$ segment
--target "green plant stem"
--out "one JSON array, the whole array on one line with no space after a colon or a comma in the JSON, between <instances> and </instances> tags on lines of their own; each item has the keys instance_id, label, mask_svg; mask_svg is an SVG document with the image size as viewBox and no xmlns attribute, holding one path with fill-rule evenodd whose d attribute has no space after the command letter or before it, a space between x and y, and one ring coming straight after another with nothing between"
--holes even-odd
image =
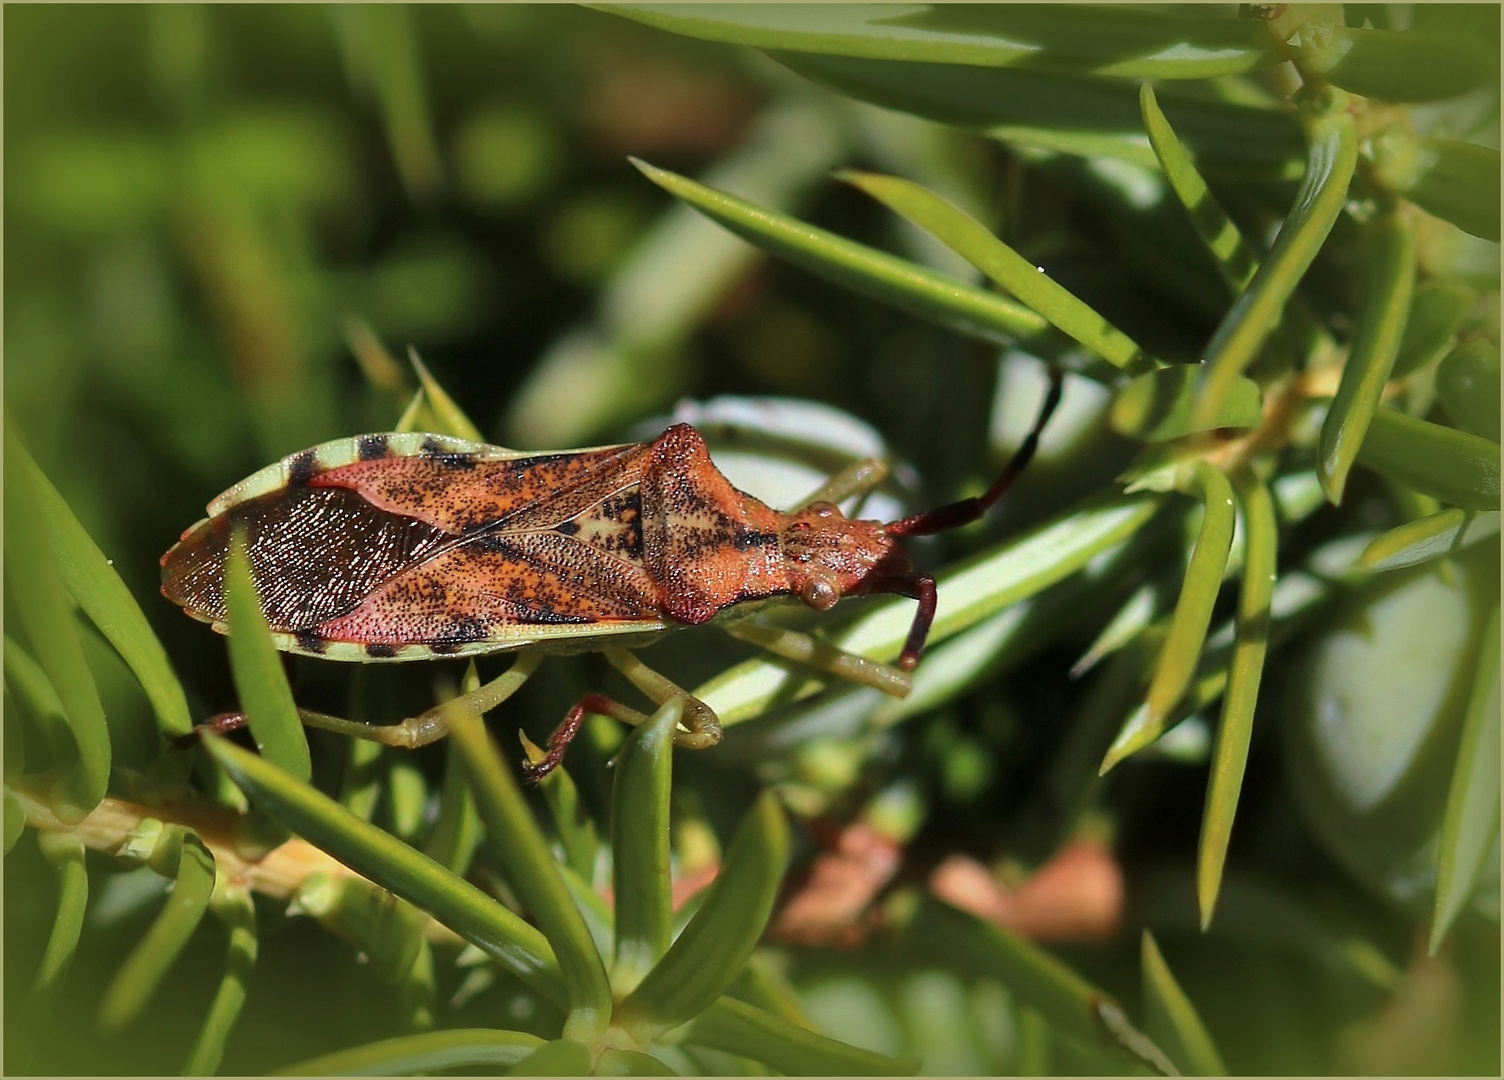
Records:
<instances>
[{"instance_id":1,"label":"green plant stem","mask_svg":"<svg viewBox=\"0 0 1504 1080\"><path fill-rule=\"evenodd\" d=\"M71 604L52 554L41 512L42 499L34 471L25 467L29 459L17 436L15 424L7 418L4 435L4 509L7 528L4 553L7 608L12 607L40 666L57 695L73 747L56 740L50 800L58 816L73 823L83 819L106 794L111 766L111 746L103 708L77 632Z\"/></svg>"},{"instance_id":2,"label":"green plant stem","mask_svg":"<svg viewBox=\"0 0 1504 1080\"><path fill-rule=\"evenodd\" d=\"M882 1075L910 1075L917 1071L918 1061L896 1059L844 1044L793 1024L761 1009L724 995L697 1017L687 1031L684 1041L761 1061L787 1075L877 1076Z\"/></svg>"},{"instance_id":3,"label":"green plant stem","mask_svg":"<svg viewBox=\"0 0 1504 1080\"><path fill-rule=\"evenodd\" d=\"M58 900L52 926L37 974L20 1012L17 1031L23 1038L31 1041L32 1053L41 1044L44 1027L50 1019L54 1001L71 965L77 946L87 905L89 887L84 843L70 833L38 832L38 844L44 856L57 872Z\"/></svg>"},{"instance_id":4,"label":"green plant stem","mask_svg":"<svg viewBox=\"0 0 1504 1080\"><path fill-rule=\"evenodd\" d=\"M225 571L226 604L230 626L229 649L232 669L247 723L262 755L304 783L311 779L312 766L305 733L279 655L272 643L267 622L253 584L244 535L238 532L232 541Z\"/></svg>"},{"instance_id":5,"label":"green plant stem","mask_svg":"<svg viewBox=\"0 0 1504 1080\"><path fill-rule=\"evenodd\" d=\"M461 878L468 872L482 833L482 827L465 774L464 764L457 744L446 744L445 770L441 792L439 817L425 844L425 853Z\"/></svg>"},{"instance_id":6,"label":"green plant stem","mask_svg":"<svg viewBox=\"0 0 1504 1080\"><path fill-rule=\"evenodd\" d=\"M1140 87L1140 106L1150 143L1170 186L1188 213L1194 228L1216 260L1219 271L1235 293L1245 288L1258 266L1257 260L1238 228L1227 216L1212 194L1159 106L1152 84L1146 81Z\"/></svg>"},{"instance_id":7,"label":"green plant stem","mask_svg":"<svg viewBox=\"0 0 1504 1080\"><path fill-rule=\"evenodd\" d=\"M1482 511L1500 510L1500 444L1449 427L1410 417L1384 407L1375 412L1368 434L1358 452L1358 462L1415 489L1461 508Z\"/></svg>"},{"instance_id":8,"label":"green plant stem","mask_svg":"<svg viewBox=\"0 0 1504 1080\"><path fill-rule=\"evenodd\" d=\"M1204 513L1172 621L1146 698L1151 722L1166 717L1183 695L1199 659L1215 602L1223 580L1235 525L1233 492L1225 473L1200 459L1179 474L1175 486L1185 494L1197 496L1204 505Z\"/></svg>"},{"instance_id":9,"label":"green plant stem","mask_svg":"<svg viewBox=\"0 0 1504 1080\"><path fill-rule=\"evenodd\" d=\"M1174 978L1147 927L1141 937L1141 961L1146 1031L1187 1075L1204 1076L1222 1076L1228 1074L1215 1045L1191 1002Z\"/></svg>"},{"instance_id":10,"label":"green plant stem","mask_svg":"<svg viewBox=\"0 0 1504 1080\"><path fill-rule=\"evenodd\" d=\"M1133 375L1151 370L1160 364L1097 312L1003 242L981 224L939 196L911 182L899 178L845 170L836 176L865 192L906 219L927 230L1003 288L1049 321L1052 325L1116 367Z\"/></svg>"},{"instance_id":11,"label":"green plant stem","mask_svg":"<svg viewBox=\"0 0 1504 1080\"><path fill-rule=\"evenodd\" d=\"M552 818L569 866L588 884L594 879L598 852L600 847L594 824L581 807L577 786L563 765L553 769L539 784ZM518 733L530 762L536 764L545 759L546 752L531 742L523 732Z\"/></svg>"},{"instance_id":12,"label":"green plant stem","mask_svg":"<svg viewBox=\"0 0 1504 1080\"><path fill-rule=\"evenodd\" d=\"M1436 374L1436 392L1453 421L1462 429L1494 442L1500 440L1500 395L1501 369L1499 352L1491 342L1483 339L1472 339L1457 346L1439 364Z\"/></svg>"},{"instance_id":13,"label":"green plant stem","mask_svg":"<svg viewBox=\"0 0 1504 1080\"><path fill-rule=\"evenodd\" d=\"M414 347L409 346L409 359L418 377L421 388L433 412L439 421L438 434L444 434L476 443L485 443L483 434L431 374Z\"/></svg>"},{"instance_id":14,"label":"green plant stem","mask_svg":"<svg viewBox=\"0 0 1504 1080\"><path fill-rule=\"evenodd\" d=\"M658 1059L648 1054L628 1050L608 1049L597 1058L593 1074L599 1076L631 1076L636 1075L659 1076L668 1076L679 1075Z\"/></svg>"},{"instance_id":15,"label":"green plant stem","mask_svg":"<svg viewBox=\"0 0 1504 1080\"><path fill-rule=\"evenodd\" d=\"M65 588L135 674L152 705L160 730L169 736L186 734L193 727L184 692L160 643L135 598L48 479L28 456L24 457L24 467L32 475L45 529Z\"/></svg>"},{"instance_id":16,"label":"green plant stem","mask_svg":"<svg viewBox=\"0 0 1504 1080\"><path fill-rule=\"evenodd\" d=\"M643 1032L642 1042L690 1020L710 1006L732 983L754 948L768 921L787 860L789 837L788 823L775 795L764 792L748 814L728 850L720 872L700 908L664 956L617 1009L617 1022L627 1030Z\"/></svg>"},{"instance_id":17,"label":"green plant stem","mask_svg":"<svg viewBox=\"0 0 1504 1080\"><path fill-rule=\"evenodd\" d=\"M1497 766L1500 754L1500 607L1495 602L1484 633L1438 844L1436 897L1428 947L1429 955L1435 955L1449 930L1471 895L1491 844L1498 844L1500 824L1500 778Z\"/></svg>"},{"instance_id":18,"label":"green plant stem","mask_svg":"<svg viewBox=\"0 0 1504 1080\"><path fill-rule=\"evenodd\" d=\"M507 1070L507 1074L517 1076L585 1076L590 1074L592 1066L592 1054L587 1046L566 1037L545 1044Z\"/></svg>"},{"instance_id":19,"label":"green plant stem","mask_svg":"<svg viewBox=\"0 0 1504 1080\"><path fill-rule=\"evenodd\" d=\"M1378 536L1366 546L1356 563L1361 568L1375 572L1401 568L1455 553L1476 542L1500 534L1500 516L1498 512L1482 513L1452 508L1398 526Z\"/></svg>"},{"instance_id":20,"label":"green plant stem","mask_svg":"<svg viewBox=\"0 0 1504 1080\"><path fill-rule=\"evenodd\" d=\"M218 737L206 736L203 745L249 796L279 821L356 872L414 904L494 958L507 971L556 1004L564 1005L566 996L553 951L544 935L483 892L391 835L357 817L309 785L297 781L271 763Z\"/></svg>"},{"instance_id":21,"label":"green plant stem","mask_svg":"<svg viewBox=\"0 0 1504 1080\"><path fill-rule=\"evenodd\" d=\"M947 905L929 902L923 912L925 933L933 938L936 946L955 956L964 956L967 964L992 973L1003 980L1021 1003L1036 1008L1057 1031L1090 1045L1116 1046L1162 1072L1168 1063L1162 1051L1129 1023L1119 1004L1051 954L1005 930Z\"/></svg>"},{"instance_id":22,"label":"green plant stem","mask_svg":"<svg viewBox=\"0 0 1504 1080\"><path fill-rule=\"evenodd\" d=\"M1066 342L1041 315L1011 300L759 206L636 159L630 159L653 182L745 240L822 277L921 317L980 339L997 343L1020 342L1048 357L1057 354Z\"/></svg>"}]
</instances>

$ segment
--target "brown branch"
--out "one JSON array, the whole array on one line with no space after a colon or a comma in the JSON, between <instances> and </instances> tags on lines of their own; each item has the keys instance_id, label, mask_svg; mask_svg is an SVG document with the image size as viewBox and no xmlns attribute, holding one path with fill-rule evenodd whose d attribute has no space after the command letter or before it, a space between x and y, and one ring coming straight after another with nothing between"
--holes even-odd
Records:
<instances>
[{"instance_id":1,"label":"brown branch","mask_svg":"<svg viewBox=\"0 0 1504 1080\"><path fill-rule=\"evenodd\" d=\"M150 807L107 797L79 823L70 825L57 818L44 798L22 785L8 789L20 800L28 825L42 831L72 833L88 848L111 855L119 854L135 830L149 819L184 825L193 829L215 857L217 871L234 883L275 899L291 900L311 875L322 873L335 877L366 878L297 836L264 853L256 854L236 838L243 818L234 811L196 801ZM424 933L431 941L463 942L457 934L431 919Z\"/></svg>"}]
</instances>

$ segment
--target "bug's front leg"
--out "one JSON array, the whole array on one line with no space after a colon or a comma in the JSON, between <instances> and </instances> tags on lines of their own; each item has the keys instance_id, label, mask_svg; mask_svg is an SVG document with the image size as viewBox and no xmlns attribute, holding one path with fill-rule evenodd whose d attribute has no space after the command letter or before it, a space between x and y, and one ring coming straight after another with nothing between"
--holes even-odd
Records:
<instances>
[{"instance_id":1,"label":"bug's front leg","mask_svg":"<svg viewBox=\"0 0 1504 1080\"><path fill-rule=\"evenodd\" d=\"M843 650L828 642L798 631L745 620L728 624L724 628L729 635L756 645L776 655L849 681L873 687L898 698L906 697L912 691L912 679L907 671Z\"/></svg>"}]
</instances>

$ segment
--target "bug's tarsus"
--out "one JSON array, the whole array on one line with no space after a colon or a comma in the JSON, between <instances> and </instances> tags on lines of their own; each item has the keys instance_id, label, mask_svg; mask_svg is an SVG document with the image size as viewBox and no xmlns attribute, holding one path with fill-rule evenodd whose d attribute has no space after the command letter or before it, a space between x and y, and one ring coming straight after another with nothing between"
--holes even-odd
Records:
<instances>
[{"instance_id":1,"label":"bug's tarsus","mask_svg":"<svg viewBox=\"0 0 1504 1080\"><path fill-rule=\"evenodd\" d=\"M646 716L601 694L591 693L582 698L566 715L565 719L548 737L544 759L536 763L526 761L522 767L525 778L536 785L560 764L568 747L578 733L587 714L601 715L635 725L646 721Z\"/></svg>"},{"instance_id":2,"label":"bug's tarsus","mask_svg":"<svg viewBox=\"0 0 1504 1080\"><path fill-rule=\"evenodd\" d=\"M247 723L244 712L226 712L215 715L193 727L188 733L171 737L170 741L174 748L182 749L191 747L197 744L203 734L222 736L245 727Z\"/></svg>"},{"instance_id":3,"label":"bug's tarsus","mask_svg":"<svg viewBox=\"0 0 1504 1080\"><path fill-rule=\"evenodd\" d=\"M675 699L682 699L683 707L679 728L673 737L676 745L697 749L719 743L722 733L719 718L708 705L641 661L632 651L610 647L602 650L603 657L657 706L662 706ZM643 723L648 717L633 710L626 710L632 715L615 717L633 725Z\"/></svg>"},{"instance_id":4,"label":"bug's tarsus","mask_svg":"<svg viewBox=\"0 0 1504 1080\"><path fill-rule=\"evenodd\" d=\"M1060 402L1063 385L1063 371L1051 369L1049 389L1036 420L1028 434L991 487L981 496L972 497L918 514L887 525L886 530L890 535L911 536L928 535L959 527L979 519L997 502L1029 464L1035 454L1042 431Z\"/></svg>"},{"instance_id":5,"label":"bug's tarsus","mask_svg":"<svg viewBox=\"0 0 1504 1080\"><path fill-rule=\"evenodd\" d=\"M303 725L397 748L410 750L420 748L447 736L449 730L441 707L436 707L419 715L394 724L377 724L351 720L303 709L298 710Z\"/></svg>"},{"instance_id":6,"label":"bug's tarsus","mask_svg":"<svg viewBox=\"0 0 1504 1080\"><path fill-rule=\"evenodd\" d=\"M918 606L902 651L896 664L902 671L912 671L917 665L936 612L937 603L936 584L933 578L925 576L916 576L907 582L902 594L918 601Z\"/></svg>"}]
</instances>

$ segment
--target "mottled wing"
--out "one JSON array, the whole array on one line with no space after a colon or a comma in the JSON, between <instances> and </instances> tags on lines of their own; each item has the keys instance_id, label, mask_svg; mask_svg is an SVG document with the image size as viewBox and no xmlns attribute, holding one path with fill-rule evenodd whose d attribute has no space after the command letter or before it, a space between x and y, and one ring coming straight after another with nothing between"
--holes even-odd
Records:
<instances>
[{"instance_id":1,"label":"mottled wing","mask_svg":"<svg viewBox=\"0 0 1504 1080\"><path fill-rule=\"evenodd\" d=\"M551 507L568 498L581 486L597 487L625 482L614 478L644 454L640 446L623 446L599 450L577 451L496 461L457 452L367 460L317 473L308 480L310 487L340 487L355 492L375 508L430 524L452 536L464 535L533 511L548 515Z\"/></svg>"},{"instance_id":2,"label":"mottled wing","mask_svg":"<svg viewBox=\"0 0 1504 1080\"><path fill-rule=\"evenodd\" d=\"M232 531L245 528L253 577L280 648L339 659L406 659L497 650L604 635L650 633L665 628L655 585L643 566L638 484L648 448L631 446L499 460L484 453L426 452L411 457L365 451L374 437L363 437L360 460L326 469L289 470L288 484L227 505L223 512L193 528L163 559L163 592L195 616L224 627L223 566Z\"/></svg>"}]
</instances>

